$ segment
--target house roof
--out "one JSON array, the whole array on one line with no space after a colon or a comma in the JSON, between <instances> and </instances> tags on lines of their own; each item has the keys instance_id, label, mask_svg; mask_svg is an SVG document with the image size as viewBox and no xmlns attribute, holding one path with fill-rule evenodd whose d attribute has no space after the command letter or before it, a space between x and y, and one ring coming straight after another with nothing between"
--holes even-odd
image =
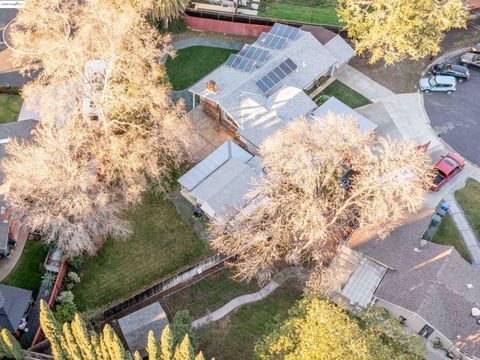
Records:
<instances>
[{"instance_id":1,"label":"house roof","mask_svg":"<svg viewBox=\"0 0 480 360\"><path fill-rule=\"evenodd\" d=\"M234 159L238 160L242 163L245 163L254 156L231 141L228 140L221 145L208 156L185 174L178 180L181 185L189 191L191 191L230 159Z\"/></svg>"},{"instance_id":2,"label":"house roof","mask_svg":"<svg viewBox=\"0 0 480 360\"><path fill-rule=\"evenodd\" d=\"M284 86L267 99L266 103L262 105L250 97L246 97L241 99L242 108L250 113L245 117L239 129L239 134L257 147L259 148L265 139L276 131L282 128L290 122L306 115L316 108L316 104L311 99L303 90L290 86Z\"/></svg>"},{"instance_id":3,"label":"house roof","mask_svg":"<svg viewBox=\"0 0 480 360\"><path fill-rule=\"evenodd\" d=\"M5 328L12 332L16 332L23 319L25 313L32 298L32 291L0 284L0 328Z\"/></svg>"},{"instance_id":4,"label":"house roof","mask_svg":"<svg viewBox=\"0 0 480 360\"><path fill-rule=\"evenodd\" d=\"M322 44L324 45L330 41L332 39L337 36L337 34L321 26L309 25L304 25L299 28L304 31L309 32Z\"/></svg>"},{"instance_id":5,"label":"house roof","mask_svg":"<svg viewBox=\"0 0 480 360\"><path fill-rule=\"evenodd\" d=\"M254 178L258 177L262 172L260 159L252 155L229 140L216 149L215 151L179 179L179 183L193 196L205 212L219 221L224 222L230 219L237 211L241 207L247 203L245 197L253 186Z\"/></svg>"},{"instance_id":6,"label":"house roof","mask_svg":"<svg viewBox=\"0 0 480 360\"><path fill-rule=\"evenodd\" d=\"M480 326L470 314L472 307L480 307L480 272L464 260L453 247L428 242L423 246L420 240L435 211L428 209L423 210L407 219L405 223L392 232L387 238L381 239L375 233L367 231L356 231L346 244L351 248L386 266L388 270L374 293L376 297L402 307L418 314L461 349L467 353L476 356L480 356Z\"/></svg>"},{"instance_id":7,"label":"house roof","mask_svg":"<svg viewBox=\"0 0 480 360\"><path fill-rule=\"evenodd\" d=\"M241 128L252 128L252 131L244 130L245 139L258 146L259 140L266 137L270 129L276 130L294 117L302 116L313 109L311 100L299 93L316 79L327 72L331 67L340 65L339 61L353 56L352 50L341 37L338 43L332 43L331 48L337 48L334 54L317 40L310 32L300 30L297 40L288 41L286 47L282 49L267 49L271 53L264 64L250 72L244 72L233 69L224 64L193 85L189 90L194 93L219 104L236 123ZM293 72L280 81L272 94L264 95L255 83L287 59L291 59L297 67ZM206 88L206 82L214 80L219 92L212 92ZM253 128L257 123L263 135L252 139L246 137L257 134ZM261 47L257 42L254 46ZM346 48L352 51L345 52ZM338 45L343 40L344 44ZM272 103L277 105L272 108Z\"/></svg>"},{"instance_id":8,"label":"house roof","mask_svg":"<svg viewBox=\"0 0 480 360\"><path fill-rule=\"evenodd\" d=\"M329 113L341 115L350 116L354 118L358 124L360 131L365 134L375 130L377 127L377 125L342 102L334 97L330 97L328 100L315 110L313 111L312 115L321 118L325 118Z\"/></svg>"}]
</instances>

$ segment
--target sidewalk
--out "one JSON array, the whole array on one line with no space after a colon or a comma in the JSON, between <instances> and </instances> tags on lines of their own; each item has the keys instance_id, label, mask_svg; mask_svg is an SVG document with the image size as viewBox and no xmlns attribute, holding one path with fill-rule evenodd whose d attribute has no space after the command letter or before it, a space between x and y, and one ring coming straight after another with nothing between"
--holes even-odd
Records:
<instances>
[{"instance_id":1,"label":"sidewalk","mask_svg":"<svg viewBox=\"0 0 480 360\"><path fill-rule=\"evenodd\" d=\"M472 260L472 265L480 267L480 244L460 205L459 205L454 196L454 193L450 193L444 198L450 205L449 212L453 219L455 224L458 229L471 256Z\"/></svg>"},{"instance_id":2,"label":"sidewalk","mask_svg":"<svg viewBox=\"0 0 480 360\"><path fill-rule=\"evenodd\" d=\"M28 235L28 231L25 226L20 226L15 232L15 237L17 242L15 251L13 252L9 258L5 258L0 260L0 281L4 280L13 269L19 260L22 254Z\"/></svg>"},{"instance_id":3,"label":"sidewalk","mask_svg":"<svg viewBox=\"0 0 480 360\"><path fill-rule=\"evenodd\" d=\"M373 102L377 102L382 100L388 97L395 95L392 91L381 85L366 75L347 64L340 69L334 73L333 77L337 79L349 87L366 97Z\"/></svg>"}]
</instances>

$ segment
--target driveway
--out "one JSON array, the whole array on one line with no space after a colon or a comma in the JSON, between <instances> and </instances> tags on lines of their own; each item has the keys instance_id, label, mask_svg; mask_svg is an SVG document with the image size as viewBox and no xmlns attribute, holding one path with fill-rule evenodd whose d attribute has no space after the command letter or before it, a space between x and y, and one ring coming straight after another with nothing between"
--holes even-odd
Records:
<instances>
[{"instance_id":1,"label":"driveway","mask_svg":"<svg viewBox=\"0 0 480 360\"><path fill-rule=\"evenodd\" d=\"M429 94L424 96L424 103L426 112L430 120L432 126L437 134L461 155L475 164L480 165L480 70L470 69L471 76L470 80L458 84L456 92L452 95L440 94ZM458 61L458 56L447 60L455 63Z\"/></svg>"}]
</instances>

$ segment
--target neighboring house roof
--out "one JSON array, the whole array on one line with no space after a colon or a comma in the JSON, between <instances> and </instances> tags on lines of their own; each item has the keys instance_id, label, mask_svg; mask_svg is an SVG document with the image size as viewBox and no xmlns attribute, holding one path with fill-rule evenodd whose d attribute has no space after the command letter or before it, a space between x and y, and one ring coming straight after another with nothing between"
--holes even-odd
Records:
<instances>
[{"instance_id":1,"label":"neighboring house roof","mask_svg":"<svg viewBox=\"0 0 480 360\"><path fill-rule=\"evenodd\" d=\"M366 231L356 231L347 243L350 248L360 252L388 268L382 280L375 291L374 296L416 313L424 319L466 353L476 356L480 356L480 326L471 315L471 307L480 307L480 272L464 260L453 247L428 242L424 247L421 243L421 238L432 218L434 211L429 209L424 209L415 215L411 216L404 224L396 229L386 239L381 239L374 233Z\"/></svg>"},{"instance_id":2,"label":"neighboring house roof","mask_svg":"<svg viewBox=\"0 0 480 360\"><path fill-rule=\"evenodd\" d=\"M294 117L303 116L313 109L313 102L300 92L316 79L325 74L334 66L339 66L344 59L353 57L353 51L343 39L337 40L331 44L330 49L323 45L309 32L299 31L298 37L294 40L289 40L285 48L281 49L268 49L270 54L264 63L250 72L243 72L232 68L224 64L193 85L189 90L194 93L219 104L224 111L232 118L243 131L242 135L245 139L258 147L260 141L268 135L270 130L274 131L283 126ZM264 95L255 83L287 59L291 59L296 66L295 70L280 81L272 91ZM214 81L218 88L218 92L213 92L206 88L207 81ZM247 138L256 134L255 126L258 126L263 135ZM258 42L252 46L263 48ZM331 52L335 47L335 54ZM271 106L276 102L277 106ZM282 102L278 102L281 97Z\"/></svg>"},{"instance_id":3,"label":"neighboring house roof","mask_svg":"<svg viewBox=\"0 0 480 360\"><path fill-rule=\"evenodd\" d=\"M334 56L339 64L341 65L345 63L355 56L355 52L351 46L339 35L337 35L324 45Z\"/></svg>"},{"instance_id":4,"label":"neighboring house roof","mask_svg":"<svg viewBox=\"0 0 480 360\"><path fill-rule=\"evenodd\" d=\"M325 118L329 113L341 115L350 116L354 118L357 122L359 126L360 131L365 134L375 130L377 127L377 125L342 102L334 97L331 97L324 103L314 111L313 111L312 115L316 117Z\"/></svg>"},{"instance_id":5,"label":"neighboring house roof","mask_svg":"<svg viewBox=\"0 0 480 360\"><path fill-rule=\"evenodd\" d=\"M33 130L37 124L37 120L25 120L25 121L0 124L0 161L6 157L5 146L13 139L29 141L33 135ZM3 253L8 250L8 238L10 225L9 222L9 217L7 213L0 215L0 253ZM0 166L0 208L6 208L5 198L4 197L8 190L8 184L4 184L4 174Z\"/></svg>"},{"instance_id":6,"label":"neighboring house roof","mask_svg":"<svg viewBox=\"0 0 480 360\"><path fill-rule=\"evenodd\" d=\"M16 332L21 323L32 297L32 291L0 284L0 328L5 328L12 332Z\"/></svg>"},{"instance_id":7,"label":"neighboring house roof","mask_svg":"<svg viewBox=\"0 0 480 360\"><path fill-rule=\"evenodd\" d=\"M179 182L195 199L205 213L221 222L227 221L237 213L238 209L242 207L247 203L246 196L253 186L254 179L260 176L261 172L260 162L258 158L247 152L231 141L227 141L201 162L180 178Z\"/></svg>"}]
</instances>

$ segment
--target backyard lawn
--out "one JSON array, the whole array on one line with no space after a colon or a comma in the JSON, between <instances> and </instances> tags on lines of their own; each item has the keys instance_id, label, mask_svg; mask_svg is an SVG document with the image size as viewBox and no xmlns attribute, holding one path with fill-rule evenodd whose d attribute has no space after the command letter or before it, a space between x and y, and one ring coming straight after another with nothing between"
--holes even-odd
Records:
<instances>
[{"instance_id":1,"label":"backyard lawn","mask_svg":"<svg viewBox=\"0 0 480 360\"><path fill-rule=\"evenodd\" d=\"M330 84L321 92L317 96L317 97L313 100L317 102L317 105L322 105L317 101L321 100L321 95L333 96L347 105L352 108L356 108L362 106L367 105L371 103L367 98L350 88L338 80L335 80Z\"/></svg>"},{"instance_id":2,"label":"backyard lawn","mask_svg":"<svg viewBox=\"0 0 480 360\"><path fill-rule=\"evenodd\" d=\"M236 297L258 291L259 288L255 282L246 283L235 281L230 279L231 273L227 270L222 270L192 285L185 289L175 293L164 299L167 304L169 309L174 313L180 310L187 309L194 320L195 319L201 317L221 307Z\"/></svg>"},{"instance_id":3,"label":"backyard lawn","mask_svg":"<svg viewBox=\"0 0 480 360\"><path fill-rule=\"evenodd\" d=\"M470 224L475 232L478 239L480 239L480 184L475 181L470 179L464 188L459 190L455 192L455 197L461 206Z\"/></svg>"},{"instance_id":4,"label":"backyard lawn","mask_svg":"<svg viewBox=\"0 0 480 360\"><path fill-rule=\"evenodd\" d=\"M283 320L288 313L288 311L301 296L301 292L296 287L297 280L290 280L263 300L242 306L222 319L198 329L198 333L200 342L200 350L202 350L206 358L213 356L217 359L227 360L252 359L255 343L260 340L263 335L267 334L272 324L275 319Z\"/></svg>"},{"instance_id":5,"label":"backyard lawn","mask_svg":"<svg viewBox=\"0 0 480 360\"><path fill-rule=\"evenodd\" d=\"M447 213L444 217L439 227L432 240L432 242L439 244L446 245L450 245L454 247L458 252L467 262L471 263L471 258L469 253L464 243L460 233L455 224L451 216Z\"/></svg>"},{"instance_id":6,"label":"backyard lawn","mask_svg":"<svg viewBox=\"0 0 480 360\"><path fill-rule=\"evenodd\" d=\"M270 18L312 23L334 25L340 25L336 9L336 1L316 0L262 0L259 9L258 16Z\"/></svg>"},{"instance_id":7,"label":"backyard lawn","mask_svg":"<svg viewBox=\"0 0 480 360\"><path fill-rule=\"evenodd\" d=\"M44 271L42 265L47 253L42 242L38 241L28 240L26 243L21 256L17 264L7 277L0 283L33 291L35 297L40 287L42 275ZM1 261L9 261L7 260L0 260Z\"/></svg>"},{"instance_id":8,"label":"backyard lawn","mask_svg":"<svg viewBox=\"0 0 480 360\"><path fill-rule=\"evenodd\" d=\"M15 121L17 121L23 101L21 97L16 95L0 94L0 123L5 123Z\"/></svg>"},{"instance_id":9,"label":"backyard lawn","mask_svg":"<svg viewBox=\"0 0 480 360\"><path fill-rule=\"evenodd\" d=\"M179 50L178 50L175 58L168 57L166 64L166 68L168 76L174 90L182 90L187 88L215 69L227 60L230 54L238 52L235 50L202 46L194 46Z\"/></svg>"},{"instance_id":10,"label":"backyard lawn","mask_svg":"<svg viewBox=\"0 0 480 360\"><path fill-rule=\"evenodd\" d=\"M148 193L141 204L130 210L127 215L132 223L134 233L128 240L109 239L95 256L87 260L82 270L81 281L75 291L75 301L80 311L91 310L95 312L98 308L105 307L110 303L124 299L136 292L187 266L192 265L209 255L208 247L180 217L170 200L158 197L152 193Z\"/></svg>"}]
</instances>

